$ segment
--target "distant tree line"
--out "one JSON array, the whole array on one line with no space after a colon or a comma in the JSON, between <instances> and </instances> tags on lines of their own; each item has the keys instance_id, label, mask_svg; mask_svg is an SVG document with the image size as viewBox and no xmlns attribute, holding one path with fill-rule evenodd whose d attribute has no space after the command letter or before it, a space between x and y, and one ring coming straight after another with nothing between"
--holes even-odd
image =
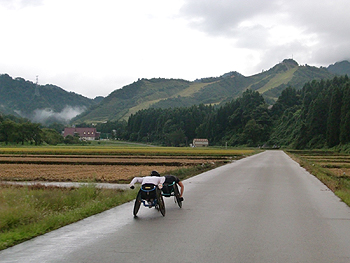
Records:
<instances>
[{"instance_id":1,"label":"distant tree line","mask_svg":"<svg viewBox=\"0 0 350 263\"><path fill-rule=\"evenodd\" d=\"M56 145L62 143L66 143L61 133L64 127L63 124L54 123L49 127L42 127L40 123L31 123L28 119L24 118L20 118L12 115L0 115L0 141L6 145L11 144L15 144L26 145L24 144L39 145L45 144Z\"/></svg>"},{"instance_id":2,"label":"distant tree line","mask_svg":"<svg viewBox=\"0 0 350 263\"><path fill-rule=\"evenodd\" d=\"M24 145L25 144L41 145L43 143L51 144L55 145L59 143L63 142L63 137L56 130L48 128L42 128L39 123L31 123L29 120L15 117L11 115L6 116L0 115L0 141L6 144L13 143Z\"/></svg>"}]
</instances>

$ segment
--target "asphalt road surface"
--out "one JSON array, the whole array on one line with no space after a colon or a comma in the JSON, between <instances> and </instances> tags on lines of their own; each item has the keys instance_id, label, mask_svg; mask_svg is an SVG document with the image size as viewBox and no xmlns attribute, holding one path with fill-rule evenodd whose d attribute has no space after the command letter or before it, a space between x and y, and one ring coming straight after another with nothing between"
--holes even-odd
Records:
<instances>
[{"instance_id":1,"label":"asphalt road surface","mask_svg":"<svg viewBox=\"0 0 350 263\"><path fill-rule=\"evenodd\" d=\"M261 263L312 262L350 262L350 208L343 203L324 185L293 161L283 151L267 151L221 167L184 181L185 189L183 208L178 208L171 197L166 199L166 213L165 218L153 208L140 207L139 218L134 219L132 214L133 202L128 203L8 249L0 252L0 262L172 262L257 262Z\"/></svg>"}]
</instances>

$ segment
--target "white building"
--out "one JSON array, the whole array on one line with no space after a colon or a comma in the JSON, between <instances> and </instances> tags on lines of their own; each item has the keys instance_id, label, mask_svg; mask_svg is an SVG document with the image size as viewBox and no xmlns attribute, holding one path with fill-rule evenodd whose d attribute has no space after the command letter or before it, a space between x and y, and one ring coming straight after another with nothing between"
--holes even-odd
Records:
<instances>
[{"instance_id":1,"label":"white building","mask_svg":"<svg viewBox=\"0 0 350 263\"><path fill-rule=\"evenodd\" d=\"M207 147L209 144L208 139L194 139L193 142L193 147Z\"/></svg>"}]
</instances>

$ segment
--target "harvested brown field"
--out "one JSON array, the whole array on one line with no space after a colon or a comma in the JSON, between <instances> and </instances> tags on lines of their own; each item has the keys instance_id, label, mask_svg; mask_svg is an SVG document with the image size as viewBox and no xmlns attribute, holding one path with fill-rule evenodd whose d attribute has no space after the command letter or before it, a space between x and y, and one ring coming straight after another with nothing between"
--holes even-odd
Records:
<instances>
[{"instance_id":1,"label":"harvested brown field","mask_svg":"<svg viewBox=\"0 0 350 263\"><path fill-rule=\"evenodd\" d=\"M4 148L0 148L0 181L32 181L85 182L108 182L112 183L121 182L129 182L134 176L147 176L152 170L156 170L162 174L167 173L174 172L179 169L199 166L204 167L208 165L218 166L244 157L255 152L251 150L225 149L205 149L165 147L148 147L139 148L115 147L111 148L101 147L78 147L74 148L60 147L27 147L23 148L17 147Z\"/></svg>"},{"instance_id":2,"label":"harvested brown field","mask_svg":"<svg viewBox=\"0 0 350 263\"><path fill-rule=\"evenodd\" d=\"M350 154L345 153L335 152L328 150L320 151L322 150L314 151L292 150L288 152L292 158L296 161L309 172L319 179L323 183L336 195L345 203L350 207Z\"/></svg>"},{"instance_id":3,"label":"harvested brown field","mask_svg":"<svg viewBox=\"0 0 350 263\"><path fill-rule=\"evenodd\" d=\"M166 166L158 165L160 166L137 165L138 166L130 165L120 165L116 166L110 165L60 165L20 164L0 164L0 180L7 181L56 181L61 182L65 181L78 182L84 182L88 181L97 182L108 182L113 183L123 181L128 181L135 176L147 176L152 170L156 170L161 173L168 172L180 168L176 166Z\"/></svg>"},{"instance_id":4,"label":"harvested brown field","mask_svg":"<svg viewBox=\"0 0 350 263\"><path fill-rule=\"evenodd\" d=\"M149 157L143 156L140 157L132 156L53 156L47 155L43 156L39 155L21 156L1 156L0 157L0 180L5 181L53 181L62 182L66 181L75 182L107 182L111 183L122 182L127 182L136 176L147 176L152 170L156 170L161 173L169 173L180 168L185 168L198 165L230 162L232 159L220 158L187 157L175 156L174 157L166 156Z\"/></svg>"},{"instance_id":5,"label":"harvested brown field","mask_svg":"<svg viewBox=\"0 0 350 263\"><path fill-rule=\"evenodd\" d=\"M302 158L308 161L312 165L317 165L321 167L327 171L331 174L337 177L348 177L350 180L350 155L346 154L342 154L334 152L328 151L324 151L322 155L322 151L315 151L313 155L311 151L292 151L290 152L295 153Z\"/></svg>"},{"instance_id":6,"label":"harvested brown field","mask_svg":"<svg viewBox=\"0 0 350 263\"><path fill-rule=\"evenodd\" d=\"M87 156L81 155L63 156L41 155L12 156L6 155L0 155L0 164L9 164L13 163L22 164L26 163L29 164L78 164L101 165L158 165L160 162L162 165L173 166L195 165L210 162L226 162L229 160L226 158L214 157L198 157L176 156Z\"/></svg>"},{"instance_id":7,"label":"harvested brown field","mask_svg":"<svg viewBox=\"0 0 350 263\"><path fill-rule=\"evenodd\" d=\"M335 176L340 177L346 176L349 177L350 175L350 168L328 168Z\"/></svg>"}]
</instances>

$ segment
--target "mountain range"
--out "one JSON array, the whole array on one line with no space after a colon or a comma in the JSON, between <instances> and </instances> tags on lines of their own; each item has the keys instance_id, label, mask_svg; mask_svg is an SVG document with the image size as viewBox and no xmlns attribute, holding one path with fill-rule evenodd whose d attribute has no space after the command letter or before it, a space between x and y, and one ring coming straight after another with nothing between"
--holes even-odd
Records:
<instances>
[{"instance_id":1,"label":"mountain range","mask_svg":"<svg viewBox=\"0 0 350 263\"><path fill-rule=\"evenodd\" d=\"M266 71L247 77L237 72L230 72L218 77L198 79L192 82L180 79L141 79L120 89L114 91L99 104L92 107L72 120L76 123L82 122L115 121L123 119L127 120L130 115L142 109L146 109L152 107L156 108L185 107L197 104L206 104L219 105L241 96L245 90L250 89L258 92L264 96L266 103L273 104L284 89L290 86L300 90L305 83L313 80L328 79L332 78L336 75L346 72L350 75L350 62L347 61L331 65L327 68L321 66L320 68L307 65L300 65L292 59L285 59L285 60Z\"/></svg>"},{"instance_id":2,"label":"mountain range","mask_svg":"<svg viewBox=\"0 0 350 263\"><path fill-rule=\"evenodd\" d=\"M241 96L245 90L250 89L258 92L264 96L266 103L273 104L284 89L290 86L300 90L305 83L313 80L328 79L332 78L336 75L350 74L350 61L338 62L327 67L317 67L306 65L300 65L292 59L285 59L270 69L248 77L234 71L218 77L204 78L189 81L181 79L165 79L161 78L141 79L121 88L115 90L106 97L98 97L93 100L72 92L68 92L61 88L54 85L39 85L21 78L12 78L6 74L0 75L0 112L4 114L10 114L27 118L35 122L47 123L60 122L86 123L125 120L131 115L140 110L152 107L156 108L185 107L197 104L206 104L219 105Z\"/></svg>"}]
</instances>

